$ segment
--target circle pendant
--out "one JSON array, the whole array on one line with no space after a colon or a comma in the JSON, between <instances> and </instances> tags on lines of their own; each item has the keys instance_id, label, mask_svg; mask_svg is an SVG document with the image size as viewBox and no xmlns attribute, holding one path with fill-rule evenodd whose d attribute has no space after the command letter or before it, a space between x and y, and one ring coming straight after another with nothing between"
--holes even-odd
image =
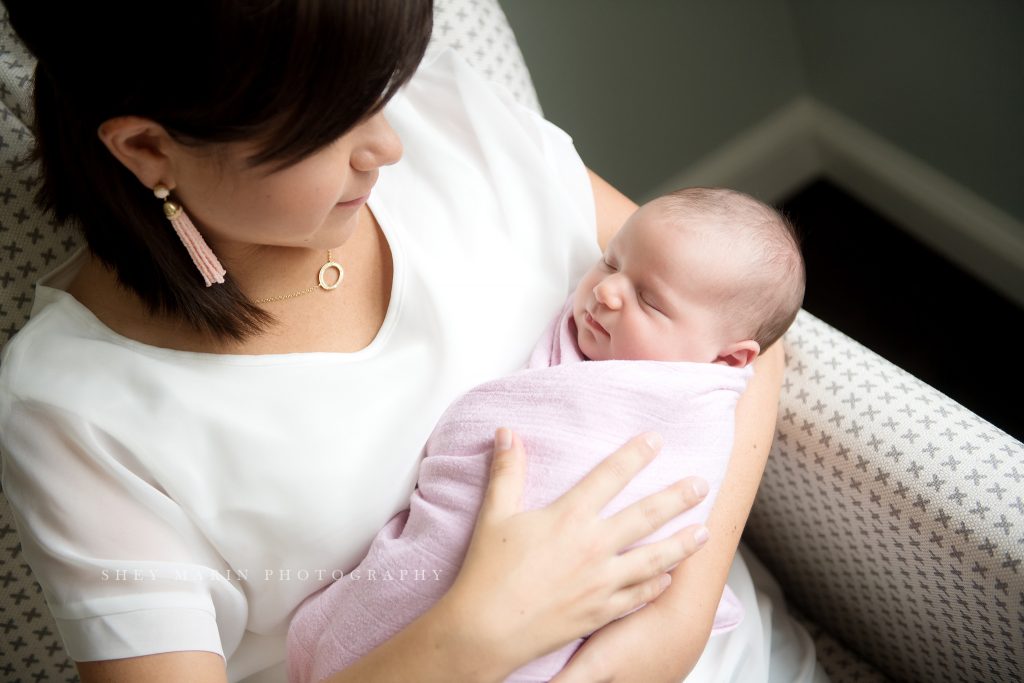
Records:
<instances>
[{"instance_id":1,"label":"circle pendant","mask_svg":"<svg viewBox=\"0 0 1024 683\"><path fill-rule=\"evenodd\" d=\"M319 274L319 286L325 290L332 290L338 287L342 281L344 276L344 272L343 267L338 263L333 261L329 261L321 267ZM329 269L336 269L338 274L337 278L334 282L329 284L324 276Z\"/></svg>"}]
</instances>

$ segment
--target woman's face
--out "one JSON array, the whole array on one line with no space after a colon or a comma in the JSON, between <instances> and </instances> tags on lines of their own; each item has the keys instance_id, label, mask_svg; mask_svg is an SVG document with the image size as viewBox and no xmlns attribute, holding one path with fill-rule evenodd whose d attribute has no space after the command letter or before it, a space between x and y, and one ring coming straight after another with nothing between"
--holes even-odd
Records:
<instances>
[{"instance_id":1,"label":"woman's face","mask_svg":"<svg viewBox=\"0 0 1024 683\"><path fill-rule=\"evenodd\" d=\"M269 166L249 167L244 160L257 150L253 143L230 143L215 152L183 147L172 163L175 187L172 193L200 229L215 252L230 252L246 246L277 246L327 249L339 246L349 238L358 224L357 215L377 180L379 167L397 162L401 156L402 147L399 139L382 114L378 113L362 122L328 146L292 166L270 173Z\"/></svg>"}]
</instances>

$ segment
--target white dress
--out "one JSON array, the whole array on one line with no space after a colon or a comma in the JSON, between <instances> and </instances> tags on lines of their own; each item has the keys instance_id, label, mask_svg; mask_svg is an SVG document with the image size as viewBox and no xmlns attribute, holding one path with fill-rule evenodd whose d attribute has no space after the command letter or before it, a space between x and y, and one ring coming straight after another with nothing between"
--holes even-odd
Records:
<instances>
[{"instance_id":1,"label":"white dress","mask_svg":"<svg viewBox=\"0 0 1024 683\"><path fill-rule=\"evenodd\" d=\"M587 173L567 136L480 78L452 52L430 52L417 74L385 110L406 148L402 162L383 169L369 204L388 240L394 263L392 295L383 325L371 344L360 352L259 355L215 355L161 349L113 333L64 290L83 260L81 253L39 283L31 322L5 347L0 373L0 448L3 454L3 487L15 516L25 556L40 582L70 656L79 662L185 650L208 650L226 657L229 681L282 681L285 636L291 611L307 596L359 562L376 531L408 504L422 445L448 403L467 388L517 369L579 278L597 256L593 200Z\"/></svg>"}]
</instances>

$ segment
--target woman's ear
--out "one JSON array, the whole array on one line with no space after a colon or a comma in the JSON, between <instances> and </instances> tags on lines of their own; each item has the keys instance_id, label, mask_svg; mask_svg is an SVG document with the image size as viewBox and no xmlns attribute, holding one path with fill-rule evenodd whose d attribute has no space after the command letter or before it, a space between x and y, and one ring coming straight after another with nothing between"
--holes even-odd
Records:
<instances>
[{"instance_id":1,"label":"woman's ear","mask_svg":"<svg viewBox=\"0 0 1024 683\"><path fill-rule=\"evenodd\" d=\"M731 345L722 350L713 363L724 364L734 367L742 368L751 363L758 355L760 351L760 346L755 340L745 340Z\"/></svg>"},{"instance_id":2,"label":"woman's ear","mask_svg":"<svg viewBox=\"0 0 1024 683\"><path fill-rule=\"evenodd\" d=\"M147 187L151 188L160 183L173 187L175 182L171 176L171 161L168 154L175 143L164 128L152 120L135 116L121 116L104 121L99 127L97 132L100 139L110 152Z\"/></svg>"}]
</instances>

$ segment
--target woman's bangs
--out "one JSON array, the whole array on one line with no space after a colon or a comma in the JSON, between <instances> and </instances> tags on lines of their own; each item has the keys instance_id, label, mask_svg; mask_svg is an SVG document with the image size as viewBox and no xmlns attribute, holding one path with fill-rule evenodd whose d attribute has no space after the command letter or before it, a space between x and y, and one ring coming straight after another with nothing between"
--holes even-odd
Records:
<instances>
[{"instance_id":1,"label":"woman's bangs","mask_svg":"<svg viewBox=\"0 0 1024 683\"><path fill-rule=\"evenodd\" d=\"M285 63L277 67L276 74L282 79L271 107L274 114L258 138L268 141L248 162L252 165L272 164L276 170L292 165L336 140L361 121L381 110L402 85L414 74L429 42L433 3L429 0L322 0L300 4Z\"/></svg>"}]
</instances>

